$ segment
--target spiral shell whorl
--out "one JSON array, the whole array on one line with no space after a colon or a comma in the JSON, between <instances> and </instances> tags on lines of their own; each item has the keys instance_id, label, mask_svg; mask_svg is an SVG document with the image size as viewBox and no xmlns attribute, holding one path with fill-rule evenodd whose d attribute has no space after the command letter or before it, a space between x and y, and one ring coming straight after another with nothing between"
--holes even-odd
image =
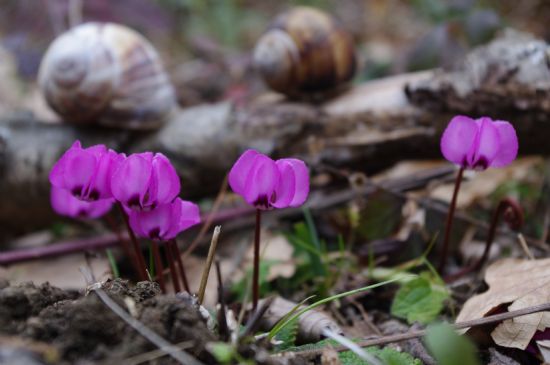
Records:
<instances>
[{"instance_id":1,"label":"spiral shell whorl","mask_svg":"<svg viewBox=\"0 0 550 365\"><path fill-rule=\"evenodd\" d=\"M73 29L58 38L49 48L41 65L39 76L39 83L49 104L67 121L78 123L96 122L104 125L136 129L148 129L158 127L163 119L175 104L175 93L163 68L157 53L149 42L136 32L123 26L110 23L87 23Z\"/></svg>"},{"instance_id":2,"label":"spiral shell whorl","mask_svg":"<svg viewBox=\"0 0 550 365\"><path fill-rule=\"evenodd\" d=\"M254 51L254 64L268 85L275 90L291 96L307 93L322 92L335 89L350 81L354 74L356 65L354 46L351 37L333 18L317 9L305 7L298 7L277 17L264 35L259 40Z\"/></svg>"}]
</instances>

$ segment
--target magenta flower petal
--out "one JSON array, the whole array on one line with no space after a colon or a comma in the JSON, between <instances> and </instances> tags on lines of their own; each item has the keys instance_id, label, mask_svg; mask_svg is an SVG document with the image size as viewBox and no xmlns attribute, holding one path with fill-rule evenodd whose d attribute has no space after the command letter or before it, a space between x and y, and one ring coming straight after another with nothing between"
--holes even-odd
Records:
<instances>
[{"instance_id":1,"label":"magenta flower petal","mask_svg":"<svg viewBox=\"0 0 550 365\"><path fill-rule=\"evenodd\" d=\"M132 208L137 207L141 207L148 189L152 172L152 165L148 159L148 155L133 154L126 158L117 169L112 176L111 181L111 190L114 197L119 201Z\"/></svg>"},{"instance_id":2,"label":"magenta flower petal","mask_svg":"<svg viewBox=\"0 0 550 365\"><path fill-rule=\"evenodd\" d=\"M166 233L167 239L171 239L176 237L179 233L195 225L200 223L200 213L198 205L194 204L194 203L177 198L172 204L173 207L180 212L178 221L172 224L170 230Z\"/></svg>"},{"instance_id":3,"label":"magenta flower petal","mask_svg":"<svg viewBox=\"0 0 550 365\"><path fill-rule=\"evenodd\" d=\"M275 189L279 181L280 174L274 161L265 155L259 154L254 159L253 166L246 179L243 195L244 199L250 204L255 206L259 209L268 209L271 205L274 195Z\"/></svg>"},{"instance_id":4,"label":"magenta flower petal","mask_svg":"<svg viewBox=\"0 0 550 365\"><path fill-rule=\"evenodd\" d=\"M174 238L182 231L200 222L199 209L195 204L177 198L171 203L160 205L154 209L149 211L130 211L130 224L135 233L140 236L156 240L169 240Z\"/></svg>"},{"instance_id":5,"label":"magenta flower petal","mask_svg":"<svg viewBox=\"0 0 550 365\"><path fill-rule=\"evenodd\" d=\"M102 155L96 168L95 174L93 178L93 185L99 196L94 199L93 192L90 192L90 198L93 200L98 199L104 199L112 197L111 186L111 182L112 174L124 159L124 156L119 154L112 150L108 150L106 153Z\"/></svg>"},{"instance_id":6,"label":"magenta flower petal","mask_svg":"<svg viewBox=\"0 0 550 365\"><path fill-rule=\"evenodd\" d=\"M234 192L242 195L244 191L249 174L253 166L255 159L259 154L257 151L249 149L250 150L245 151L236 162L230 171L228 179L229 184Z\"/></svg>"},{"instance_id":7,"label":"magenta flower petal","mask_svg":"<svg viewBox=\"0 0 550 365\"><path fill-rule=\"evenodd\" d=\"M290 159L282 159L277 161L277 165L285 165L286 168L291 168L293 172L295 181L294 194L289 206L294 207L300 206L304 203L308 196L309 192L309 171L305 163L298 159L288 158Z\"/></svg>"},{"instance_id":8,"label":"magenta flower petal","mask_svg":"<svg viewBox=\"0 0 550 365\"><path fill-rule=\"evenodd\" d=\"M167 158L158 152L153 159L152 164L153 180L158 182L157 187L156 200L157 204L164 204L172 201L180 192L180 179L175 169Z\"/></svg>"},{"instance_id":9,"label":"magenta flower petal","mask_svg":"<svg viewBox=\"0 0 550 365\"><path fill-rule=\"evenodd\" d=\"M171 204L167 204L156 207L155 209L148 211L132 211L130 215L130 224L135 233L143 237L155 240L162 240L166 232L168 232L172 223L171 219L173 213Z\"/></svg>"},{"instance_id":10,"label":"magenta flower petal","mask_svg":"<svg viewBox=\"0 0 550 365\"><path fill-rule=\"evenodd\" d=\"M478 127L476 123L473 119L463 116L455 116L449 123L442 136L440 145L443 156L448 160L459 165L464 166L468 163L467 159L468 155L472 150L478 130Z\"/></svg>"},{"instance_id":11,"label":"magenta flower petal","mask_svg":"<svg viewBox=\"0 0 550 365\"><path fill-rule=\"evenodd\" d=\"M491 167L503 167L509 164L517 157L518 149L518 140L515 129L509 122L503 121L496 121L493 123L497 130L500 138L501 147L498 153L495 158L491 164Z\"/></svg>"},{"instance_id":12,"label":"magenta flower petal","mask_svg":"<svg viewBox=\"0 0 550 365\"><path fill-rule=\"evenodd\" d=\"M105 199L92 202L88 202L82 201L76 198L67 190L52 186L50 195L51 205L55 212L61 215L76 218L97 218L102 216L108 212L112 207L113 204L112 199Z\"/></svg>"},{"instance_id":13,"label":"magenta flower petal","mask_svg":"<svg viewBox=\"0 0 550 365\"><path fill-rule=\"evenodd\" d=\"M66 160L67 153L68 154L74 150L82 150L80 141L76 140L73 144L60 158L54 165L51 170L49 175L49 179L52 185L59 187L63 187L65 183L64 179Z\"/></svg>"},{"instance_id":14,"label":"magenta flower petal","mask_svg":"<svg viewBox=\"0 0 550 365\"><path fill-rule=\"evenodd\" d=\"M289 206L293 200L296 192L296 174L290 162L286 161L289 159L280 159L275 162L280 174L279 184L275 187L275 199L272 203L273 207L278 208L284 208Z\"/></svg>"},{"instance_id":15,"label":"magenta flower petal","mask_svg":"<svg viewBox=\"0 0 550 365\"><path fill-rule=\"evenodd\" d=\"M93 155L84 150L79 151L75 150L70 150L65 157L65 163L64 184L62 187L70 191L74 196L83 200L86 200L89 192L89 185L98 163L97 158Z\"/></svg>"},{"instance_id":16,"label":"magenta flower petal","mask_svg":"<svg viewBox=\"0 0 550 365\"><path fill-rule=\"evenodd\" d=\"M468 160L469 167L476 169L486 169L492 162L498 153L500 146L500 138L497 130L492 121L489 118L485 117L475 121L478 129L474 143L469 151L467 160Z\"/></svg>"},{"instance_id":17,"label":"magenta flower petal","mask_svg":"<svg viewBox=\"0 0 550 365\"><path fill-rule=\"evenodd\" d=\"M303 161L290 158L274 161L270 158L254 150L248 150L236 161L229 174L229 183L234 192L242 196L246 202L258 209L282 208L290 206L294 207L303 204L309 193L309 173L307 167Z\"/></svg>"}]
</instances>

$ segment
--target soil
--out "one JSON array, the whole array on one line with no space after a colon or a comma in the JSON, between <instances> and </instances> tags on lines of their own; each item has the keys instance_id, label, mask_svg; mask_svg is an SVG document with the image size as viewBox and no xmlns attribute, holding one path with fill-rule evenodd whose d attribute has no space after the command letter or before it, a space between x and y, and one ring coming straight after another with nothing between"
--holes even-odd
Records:
<instances>
[{"instance_id":1,"label":"soil","mask_svg":"<svg viewBox=\"0 0 550 365\"><path fill-rule=\"evenodd\" d=\"M155 346L131 328L113 312L93 292L86 295L77 292L65 291L46 284L39 286L30 283L11 285L5 281L0 281L0 364L41 364L45 362L62 364L119 363L123 360L156 349ZM211 355L205 350L205 343L215 340L215 336L207 327L191 297L180 295L161 295L157 282L141 282L131 287L126 280L117 279L104 283L103 288L122 308L128 308L128 298L135 303L135 314L138 320L165 339L175 344L187 341L186 351L206 363L212 363ZM154 364L172 364L171 359L165 356L155 360Z\"/></svg>"}]
</instances>

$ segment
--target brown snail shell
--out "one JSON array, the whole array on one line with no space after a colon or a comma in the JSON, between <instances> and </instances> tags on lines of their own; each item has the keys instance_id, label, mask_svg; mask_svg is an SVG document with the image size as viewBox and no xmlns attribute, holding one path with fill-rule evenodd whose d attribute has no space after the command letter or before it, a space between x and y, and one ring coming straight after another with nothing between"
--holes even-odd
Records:
<instances>
[{"instance_id":1,"label":"brown snail shell","mask_svg":"<svg viewBox=\"0 0 550 365\"><path fill-rule=\"evenodd\" d=\"M347 84L353 78L356 67L355 49L351 35L347 32L329 15L317 9L306 7L297 7L278 16L257 43L253 56L254 65L268 85L274 90L285 94L291 97L296 97L334 92Z\"/></svg>"},{"instance_id":2,"label":"brown snail shell","mask_svg":"<svg viewBox=\"0 0 550 365\"><path fill-rule=\"evenodd\" d=\"M175 92L163 67L158 53L146 39L132 29L113 23L87 23L78 26L61 35L49 47L41 63L39 73L39 85L48 103L65 121L75 123L96 123L108 126L135 129L151 129L159 127L164 119L176 104Z\"/></svg>"}]
</instances>

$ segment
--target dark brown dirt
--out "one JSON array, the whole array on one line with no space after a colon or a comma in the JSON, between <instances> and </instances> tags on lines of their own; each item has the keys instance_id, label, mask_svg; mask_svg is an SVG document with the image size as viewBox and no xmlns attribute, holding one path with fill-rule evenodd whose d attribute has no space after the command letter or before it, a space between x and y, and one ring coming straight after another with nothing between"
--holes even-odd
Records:
<instances>
[{"instance_id":1,"label":"dark brown dirt","mask_svg":"<svg viewBox=\"0 0 550 365\"><path fill-rule=\"evenodd\" d=\"M59 353L59 364L116 363L133 356L156 349L153 345L131 328L114 313L93 293L86 295L64 291L46 284L37 287L31 283L10 286L7 282L0 282L0 336L9 336L51 345ZM208 364L213 360L205 350L206 343L215 340L214 334L208 330L196 307L190 297L171 295L161 295L157 283L141 282L132 287L125 280L117 280L106 282L103 288L121 307L128 308L123 299L130 298L134 301L138 319L149 328L171 343L189 341L190 345L187 351ZM170 358L164 357L157 360L156 364L172 364ZM0 343L0 353L4 346ZM0 355L0 364L4 363Z\"/></svg>"}]
</instances>

